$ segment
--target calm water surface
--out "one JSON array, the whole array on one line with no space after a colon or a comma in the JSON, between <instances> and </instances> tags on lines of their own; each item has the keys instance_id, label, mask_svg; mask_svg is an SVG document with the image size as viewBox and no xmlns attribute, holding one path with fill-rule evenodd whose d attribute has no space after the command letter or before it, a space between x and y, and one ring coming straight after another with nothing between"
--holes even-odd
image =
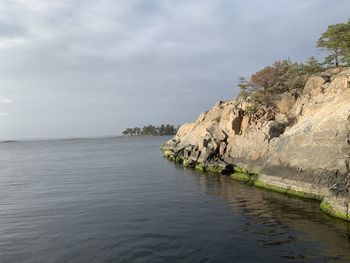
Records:
<instances>
[{"instance_id":1,"label":"calm water surface","mask_svg":"<svg viewBox=\"0 0 350 263\"><path fill-rule=\"evenodd\" d=\"M320 212L318 203L291 198L238 183L227 177L200 173L184 169L162 158L158 147L168 138L134 138L90 139L11 143L0 144L0 262L285 262L350 262L350 226L346 223L329 217Z\"/></svg>"}]
</instances>

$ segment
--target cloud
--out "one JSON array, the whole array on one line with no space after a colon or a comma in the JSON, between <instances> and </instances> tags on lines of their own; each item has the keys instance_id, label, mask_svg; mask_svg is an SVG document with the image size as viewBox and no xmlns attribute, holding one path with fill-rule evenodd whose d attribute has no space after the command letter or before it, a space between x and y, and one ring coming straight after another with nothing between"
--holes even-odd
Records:
<instances>
[{"instance_id":1,"label":"cloud","mask_svg":"<svg viewBox=\"0 0 350 263\"><path fill-rule=\"evenodd\" d=\"M10 103L14 102L10 99L1 99L1 101L0 99L1 103Z\"/></svg>"},{"instance_id":2,"label":"cloud","mask_svg":"<svg viewBox=\"0 0 350 263\"><path fill-rule=\"evenodd\" d=\"M5 116L9 115L8 114L7 112L0 112L0 117Z\"/></svg>"},{"instance_id":3,"label":"cloud","mask_svg":"<svg viewBox=\"0 0 350 263\"><path fill-rule=\"evenodd\" d=\"M192 0L127 0L64 0L58 1L36 0L1 0L0 5L0 48L0 94L17 102L6 106L11 108L11 118L6 118L6 125L2 126L1 135L13 138L83 136L119 133L124 127L166 122L177 124L190 121L217 101L228 99L237 94L236 83L239 76L246 76L277 59L289 58L301 61L313 55L323 56L315 47L318 36L329 24L345 21L348 17L350 2L346 0L337 0L331 6L328 0L272 0L268 1L258 0ZM76 110L76 105L80 106L82 110Z\"/></svg>"}]
</instances>

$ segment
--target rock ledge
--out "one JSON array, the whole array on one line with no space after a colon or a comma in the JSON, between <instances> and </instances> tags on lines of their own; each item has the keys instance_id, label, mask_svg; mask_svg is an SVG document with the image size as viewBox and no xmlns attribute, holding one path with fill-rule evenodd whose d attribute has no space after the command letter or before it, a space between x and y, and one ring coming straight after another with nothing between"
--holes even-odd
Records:
<instances>
[{"instance_id":1,"label":"rock ledge","mask_svg":"<svg viewBox=\"0 0 350 263\"><path fill-rule=\"evenodd\" d=\"M322 200L321 209L328 214L350 221L350 70L346 69L331 75L310 77L303 91L293 91L278 95L273 105L261 105L252 112L252 99L239 97L226 102L219 102L207 112L201 114L195 122L182 125L176 135L162 146L163 155L169 159L201 171L209 171L231 175L234 179L287 194Z\"/></svg>"}]
</instances>

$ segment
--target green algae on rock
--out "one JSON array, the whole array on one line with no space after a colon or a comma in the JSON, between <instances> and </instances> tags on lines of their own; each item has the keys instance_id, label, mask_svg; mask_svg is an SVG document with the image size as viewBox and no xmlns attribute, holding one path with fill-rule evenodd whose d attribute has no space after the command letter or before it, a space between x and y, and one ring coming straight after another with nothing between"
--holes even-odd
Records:
<instances>
[{"instance_id":1,"label":"green algae on rock","mask_svg":"<svg viewBox=\"0 0 350 263\"><path fill-rule=\"evenodd\" d=\"M206 112L201 114L195 122L185 124L180 127L176 135L162 146L163 155L168 159L203 172L212 172L231 175L233 179L263 188L290 195L319 200L333 200L325 207L334 209L321 209L335 216L347 215L350 204L350 145L349 141L350 135L350 69L344 68L338 68L309 78L303 90L295 90L274 96L274 105L260 104L252 113L251 109L252 102L250 97L238 97L230 101L217 103L213 108Z\"/></svg>"},{"instance_id":2,"label":"green algae on rock","mask_svg":"<svg viewBox=\"0 0 350 263\"><path fill-rule=\"evenodd\" d=\"M320 207L321 211L322 211L327 214L337 218L345 220L350 221L350 216L349 212L345 213L338 211L335 210L328 202L324 200L324 201L321 202Z\"/></svg>"}]
</instances>

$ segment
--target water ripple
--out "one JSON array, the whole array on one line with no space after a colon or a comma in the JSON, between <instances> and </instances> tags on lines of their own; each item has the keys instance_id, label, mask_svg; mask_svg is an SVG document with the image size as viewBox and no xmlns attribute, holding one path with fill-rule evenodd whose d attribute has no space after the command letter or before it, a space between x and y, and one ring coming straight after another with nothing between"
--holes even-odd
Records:
<instances>
[{"instance_id":1,"label":"water ripple","mask_svg":"<svg viewBox=\"0 0 350 263\"><path fill-rule=\"evenodd\" d=\"M182 262L276 262L350 262L350 236L349 225L320 213L318 204L265 191L232 181L229 177L197 173L165 161L160 157L159 146L165 138L116 138L110 139L70 140L38 142L28 142L0 145L0 262Z\"/></svg>"}]
</instances>

